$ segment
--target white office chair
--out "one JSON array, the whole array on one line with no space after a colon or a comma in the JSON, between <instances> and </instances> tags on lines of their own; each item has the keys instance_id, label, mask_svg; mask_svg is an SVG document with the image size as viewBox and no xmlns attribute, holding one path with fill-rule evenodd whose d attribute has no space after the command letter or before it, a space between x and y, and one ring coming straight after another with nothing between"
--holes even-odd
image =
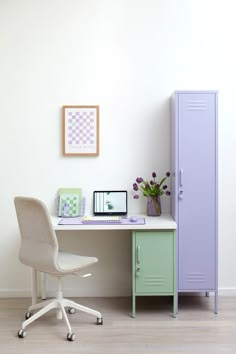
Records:
<instances>
[{"instance_id":1,"label":"white office chair","mask_svg":"<svg viewBox=\"0 0 236 354\"><path fill-rule=\"evenodd\" d=\"M73 313L75 309L97 316L97 324L103 324L102 316L100 312L91 309L78 304L73 301L64 298L61 289L61 278L69 274L73 274L99 261L96 257L86 257L70 253L60 252L59 249L56 235L51 222L47 209L43 203L35 198L21 197L15 197L14 201L21 237L21 245L19 255L20 261L24 264L32 268L32 278L33 282L32 287L32 306L29 307L25 317L27 319L22 323L22 327L18 332L18 337L23 338L26 334L25 327L52 309L57 308L57 319L64 319L68 329L67 339L71 341L75 340L75 335L72 330L64 307L69 307L69 312ZM57 289L56 298L51 300L36 303L37 295L37 271L44 272L57 277ZM34 309L39 311L33 314Z\"/></svg>"}]
</instances>

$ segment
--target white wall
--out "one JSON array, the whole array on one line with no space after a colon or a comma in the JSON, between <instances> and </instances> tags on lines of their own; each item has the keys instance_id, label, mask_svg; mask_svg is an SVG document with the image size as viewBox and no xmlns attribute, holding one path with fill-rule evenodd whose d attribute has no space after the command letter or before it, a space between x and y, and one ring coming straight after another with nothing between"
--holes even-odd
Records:
<instances>
[{"instance_id":1,"label":"white wall","mask_svg":"<svg viewBox=\"0 0 236 354\"><path fill-rule=\"evenodd\" d=\"M235 113L236 54L234 47L236 26L235 17L236 5L234 0L119 0L40 0L0 0L0 118L1 122L0 137L1 178L0 193L1 226L0 249L0 296L28 295L30 287L29 270L18 262L19 235L13 204L14 195L29 195L41 198L53 213L54 196L59 187L81 186L88 200L87 212L91 211L92 190L105 188L126 189L130 192L129 208L134 213L144 210L145 200L132 200L132 184L137 176L149 176L153 170L162 175L169 169L169 97L175 89L219 89L219 286L222 292L236 289L235 255L236 243L234 224L236 194L234 184L236 173L234 166L234 157L236 150L235 130L236 126ZM94 277L85 281L80 291L77 279L71 278L65 281L68 293L90 295L119 295L130 293L131 265L130 257L131 241L128 233L120 234L115 233L100 235L99 242L93 241L96 235L59 235L59 241L64 250L73 245L73 250L98 255L101 263L93 269ZM72 105L100 105L100 155L96 157L62 157L62 127L61 106ZM169 211L169 199L162 198L163 210ZM207 198L207 191L201 186L202 199Z\"/></svg>"}]
</instances>

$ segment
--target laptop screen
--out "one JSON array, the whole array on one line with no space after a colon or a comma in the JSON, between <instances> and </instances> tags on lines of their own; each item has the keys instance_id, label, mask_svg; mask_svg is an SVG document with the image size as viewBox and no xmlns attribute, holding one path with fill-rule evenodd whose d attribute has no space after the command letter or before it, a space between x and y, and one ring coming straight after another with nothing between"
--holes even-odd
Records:
<instances>
[{"instance_id":1,"label":"laptop screen","mask_svg":"<svg viewBox=\"0 0 236 354\"><path fill-rule=\"evenodd\" d=\"M127 191L94 191L93 194L93 211L94 215L126 215L127 213Z\"/></svg>"}]
</instances>

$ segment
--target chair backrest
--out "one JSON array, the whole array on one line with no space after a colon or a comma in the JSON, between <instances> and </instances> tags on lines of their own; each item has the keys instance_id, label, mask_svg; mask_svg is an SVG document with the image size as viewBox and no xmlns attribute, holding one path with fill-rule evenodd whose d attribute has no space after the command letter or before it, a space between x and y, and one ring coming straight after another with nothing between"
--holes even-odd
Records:
<instances>
[{"instance_id":1,"label":"chair backrest","mask_svg":"<svg viewBox=\"0 0 236 354\"><path fill-rule=\"evenodd\" d=\"M58 244L56 235L52 225L51 220L46 207L40 200L34 198L24 197L15 197L14 202L19 226L21 237L21 245L19 255L20 261L24 264L41 271L53 273L58 271Z\"/></svg>"}]
</instances>

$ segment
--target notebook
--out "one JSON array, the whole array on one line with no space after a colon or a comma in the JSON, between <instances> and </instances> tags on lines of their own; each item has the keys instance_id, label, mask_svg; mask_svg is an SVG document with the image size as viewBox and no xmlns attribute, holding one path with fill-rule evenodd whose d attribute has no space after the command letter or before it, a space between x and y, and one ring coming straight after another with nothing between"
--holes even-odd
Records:
<instances>
[{"instance_id":1,"label":"notebook","mask_svg":"<svg viewBox=\"0 0 236 354\"><path fill-rule=\"evenodd\" d=\"M80 215L83 215L84 210L83 209L83 203L82 192L80 188L60 188L58 192L59 201L58 206L58 216L69 217L76 217Z\"/></svg>"}]
</instances>

